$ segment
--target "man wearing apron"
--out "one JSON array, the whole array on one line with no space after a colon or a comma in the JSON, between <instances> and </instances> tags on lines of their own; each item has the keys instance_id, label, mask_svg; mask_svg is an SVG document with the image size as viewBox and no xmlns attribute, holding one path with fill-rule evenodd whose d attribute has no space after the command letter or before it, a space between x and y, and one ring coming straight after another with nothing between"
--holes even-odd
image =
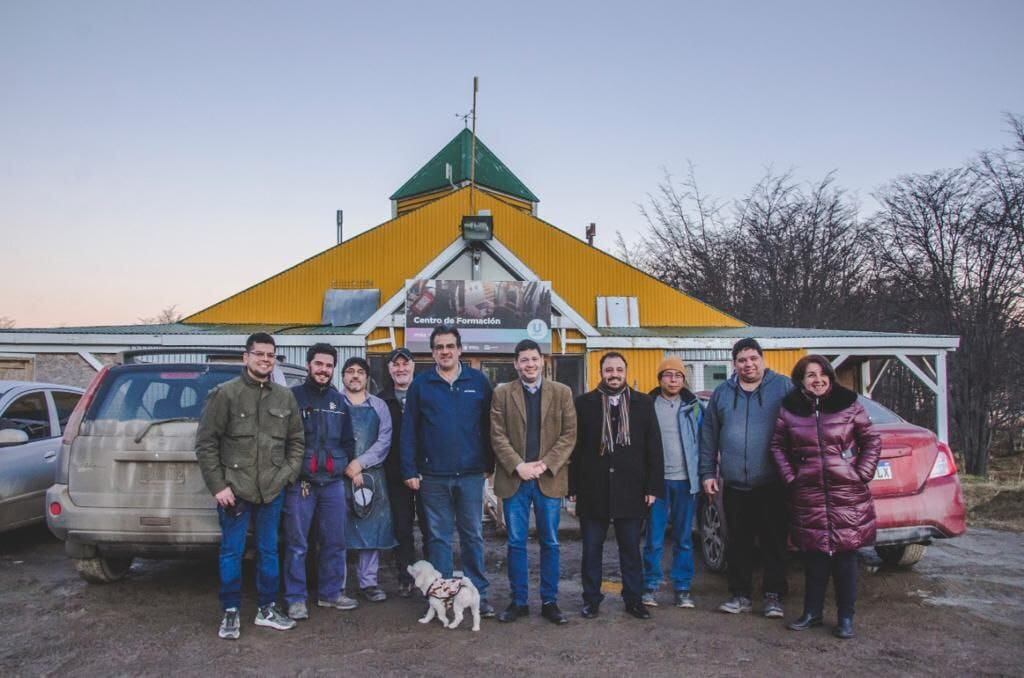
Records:
<instances>
[{"instance_id":1,"label":"man wearing apron","mask_svg":"<svg viewBox=\"0 0 1024 678\"><path fill-rule=\"evenodd\" d=\"M392 432L391 418L386 402L368 392L369 368L367 361L360 357L351 357L344 364L342 374L344 395L352 425L355 441L354 457L345 471L350 500L346 528L346 548L357 550L359 554L357 574L359 587L366 599L373 602L382 602L388 597L378 584L378 575L381 551L391 549L396 546L387 491L387 485L383 463L389 452Z\"/></svg>"}]
</instances>

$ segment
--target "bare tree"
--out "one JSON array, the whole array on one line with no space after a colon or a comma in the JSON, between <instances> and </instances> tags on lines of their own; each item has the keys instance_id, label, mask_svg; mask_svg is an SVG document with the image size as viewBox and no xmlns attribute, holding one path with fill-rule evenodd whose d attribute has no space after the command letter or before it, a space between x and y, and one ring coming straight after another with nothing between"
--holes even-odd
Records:
<instances>
[{"instance_id":1,"label":"bare tree","mask_svg":"<svg viewBox=\"0 0 1024 678\"><path fill-rule=\"evenodd\" d=\"M905 325L922 331L960 335L961 347L950 359L950 400L953 431L969 473L986 476L996 398L1007 385L1003 381L1011 331L1024 321L1024 259L1020 245L1020 198L1006 192L1013 183L1012 174L1020 171L1020 160L1007 153L984 155L978 161L965 167L897 178L876 195L883 208L875 219L874 240L884 284L897 295L890 307Z\"/></svg>"},{"instance_id":2,"label":"bare tree","mask_svg":"<svg viewBox=\"0 0 1024 678\"><path fill-rule=\"evenodd\" d=\"M181 321L185 315L177 311L177 304L162 309L156 316L150 317L138 317L139 324L145 324L149 325L156 324L173 324Z\"/></svg>"},{"instance_id":3,"label":"bare tree","mask_svg":"<svg viewBox=\"0 0 1024 678\"><path fill-rule=\"evenodd\" d=\"M12 318L8 316L0 316L0 329L10 329L15 327L16 321Z\"/></svg>"},{"instance_id":4,"label":"bare tree","mask_svg":"<svg viewBox=\"0 0 1024 678\"><path fill-rule=\"evenodd\" d=\"M856 205L835 183L831 173L816 183L801 187L789 174L767 174L744 199L735 203L729 215L721 204L700 193L691 169L685 180L677 186L667 174L656 194L640 207L649 227L632 248L619 236L617 253L627 261L676 288L754 324L783 326L848 327L862 317L863 301L869 287L867 242L862 237Z\"/></svg>"}]
</instances>

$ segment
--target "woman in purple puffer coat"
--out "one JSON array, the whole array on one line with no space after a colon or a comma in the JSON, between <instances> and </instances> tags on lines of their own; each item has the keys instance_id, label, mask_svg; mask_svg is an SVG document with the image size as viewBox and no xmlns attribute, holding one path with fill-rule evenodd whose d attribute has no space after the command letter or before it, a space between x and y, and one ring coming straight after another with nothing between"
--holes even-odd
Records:
<instances>
[{"instance_id":1,"label":"woman in purple puffer coat","mask_svg":"<svg viewBox=\"0 0 1024 678\"><path fill-rule=\"evenodd\" d=\"M834 633L841 638L852 638L857 571L856 549L874 542L875 535L875 511L868 483L873 478L880 452L880 439L856 394L836 383L835 372L828 360L818 355L809 355L799 360L790 376L796 388L782 401L771 445L772 456L788 491L792 543L805 554L805 600L803 615L788 625L791 630L804 630L822 623L825 592L830 574L834 580L838 610L838 624Z\"/></svg>"}]
</instances>

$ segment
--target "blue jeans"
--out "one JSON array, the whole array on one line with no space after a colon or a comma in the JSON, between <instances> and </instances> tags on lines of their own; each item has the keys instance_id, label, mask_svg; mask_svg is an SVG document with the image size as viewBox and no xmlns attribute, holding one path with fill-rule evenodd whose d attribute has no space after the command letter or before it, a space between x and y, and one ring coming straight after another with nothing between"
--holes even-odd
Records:
<instances>
[{"instance_id":1,"label":"blue jeans","mask_svg":"<svg viewBox=\"0 0 1024 678\"><path fill-rule=\"evenodd\" d=\"M541 491L536 480L522 481L516 493L503 501L508 540L507 548L508 573L513 604L520 606L528 605L528 563L526 547L528 537L530 505L533 504L538 540L541 546L540 556L541 570L541 599L544 604L557 602L559 571L559 553L558 530L562 500L545 496Z\"/></svg>"},{"instance_id":2,"label":"blue jeans","mask_svg":"<svg viewBox=\"0 0 1024 678\"><path fill-rule=\"evenodd\" d=\"M308 537L313 520L316 515L319 552L317 574L319 600L334 600L342 593L345 571L345 530L347 509L345 486L341 479L324 485L311 484L309 494L302 497L301 482L295 482L288 487L285 494L284 521L285 554L284 567L284 599L287 604L307 601L307 589L306 564L308 549Z\"/></svg>"},{"instance_id":3,"label":"blue jeans","mask_svg":"<svg viewBox=\"0 0 1024 678\"><path fill-rule=\"evenodd\" d=\"M644 549L644 574L646 591L652 592L657 590L662 580L662 559L666 528L669 521L672 525L673 554L670 576L675 591L689 591L694 573L694 564L691 534L697 495L690 494L691 486L689 480L665 480L665 499L658 498L650 509L648 527Z\"/></svg>"},{"instance_id":4,"label":"blue jeans","mask_svg":"<svg viewBox=\"0 0 1024 678\"><path fill-rule=\"evenodd\" d=\"M479 592L482 598L486 597L488 582L484 573L484 556L482 530L484 477L481 473L462 476L423 476L420 489L429 532L428 554L430 562L446 578L451 577L453 572L452 542L455 529L459 534L462 568Z\"/></svg>"},{"instance_id":5,"label":"blue jeans","mask_svg":"<svg viewBox=\"0 0 1024 678\"><path fill-rule=\"evenodd\" d=\"M241 600L242 560L244 553L248 528L251 521L255 522L254 532L258 559L257 581L258 605L263 607L276 601L279 588L278 532L284 497L283 492L269 504L243 503L240 515L234 516L234 508L217 507L222 535L219 560L220 589L219 596L223 609L239 608Z\"/></svg>"}]
</instances>

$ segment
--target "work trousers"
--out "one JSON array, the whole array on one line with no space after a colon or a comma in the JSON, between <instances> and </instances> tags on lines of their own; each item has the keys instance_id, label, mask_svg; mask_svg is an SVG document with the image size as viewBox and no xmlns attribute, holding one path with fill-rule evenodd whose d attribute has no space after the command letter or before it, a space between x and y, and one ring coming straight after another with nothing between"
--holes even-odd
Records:
<instances>
[{"instance_id":1,"label":"work trousers","mask_svg":"<svg viewBox=\"0 0 1024 678\"><path fill-rule=\"evenodd\" d=\"M643 518L615 519L613 523L618 548L623 600L628 604L640 604L643 588L643 567L641 553L641 538ZM584 602L591 605L599 605L604 597L601 591L603 556L603 549L610 520L581 517L580 522L582 542L582 581Z\"/></svg>"},{"instance_id":2,"label":"work trousers","mask_svg":"<svg viewBox=\"0 0 1024 678\"><path fill-rule=\"evenodd\" d=\"M422 559L427 560L427 549L429 541L427 522L423 509L422 500L419 493L410 489L402 482L388 482L388 493L395 535L398 545L395 549L395 556L399 582L409 584L414 581L406 568L418 560L415 551L414 524L418 519L422 540Z\"/></svg>"},{"instance_id":3,"label":"work trousers","mask_svg":"<svg viewBox=\"0 0 1024 678\"><path fill-rule=\"evenodd\" d=\"M317 521L318 557L317 581L318 595L319 600L336 600L343 590L345 570L345 553L346 495L344 482L338 480L324 485L308 484L309 492L303 497L301 481L292 484L285 490L284 527L285 548L284 575L284 599L289 604L307 600L306 562L308 551L308 537L315 516Z\"/></svg>"},{"instance_id":4,"label":"work trousers","mask_svg":"<svg viewBox=\"0 0 1024 678\"><path fill-rule=\"evenodd\" d=\"M833 580L838 611L838 618L849 619L854 616L857 581L857 551L845 551L830 555L822 552L804 552L805 570L805 592L804 613L816 616L822 616L827 586L830 574Z\"/></svg>"},{"instance_id":5,"label":"work trousers","mask_svg":"<svg viewBox=\"0 0 1024 678\"><path fill-rule=\"evenodd\" d=\"M753 590L753 562L755 543L759 543L763 572L763 593L785 594L788 590L785 571L788 525L788 517L784 485L778 483L747 490L740 490L726 486L724 492L724 504L728 537L726 549L728 583L731 594L750 598Z\"/></svg>"}]
</instances>

